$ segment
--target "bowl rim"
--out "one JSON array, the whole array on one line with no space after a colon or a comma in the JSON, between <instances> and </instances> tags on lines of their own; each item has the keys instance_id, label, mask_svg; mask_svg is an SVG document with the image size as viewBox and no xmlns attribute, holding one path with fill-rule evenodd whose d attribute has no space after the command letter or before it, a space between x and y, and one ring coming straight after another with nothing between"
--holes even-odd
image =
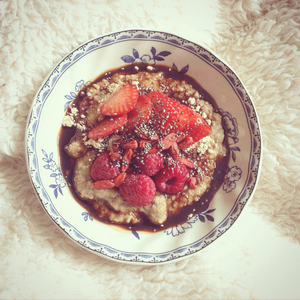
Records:
<instances>
[{"instance_id":1,"label":"bowl rim","mask_svg":"<svg viewBox=\"0 0 300 300\"><path fill-rule=\"evenodd\" d=\"M237 219L240 215L245 207L251 200L256 190L260 175L263 156L262 146L263 142L261 129L257 112L253 101L247 89L234 69L217 54L206 46L196 43L172 33L157 30L139 29L125 29L119 31L108 33L91 39L74 48L58 62L54 66L47 75L38 89L34 97L30 108L30 112L27 118L25 136L24 143L25 141L25 148L26 164L31 184L40 203L49 217L58 228L75 243L83 247L90 252L97 254L110 260L126 263L131 263L143 265L148 264L153 265L171 262L175 260L186 258L197 253L206 247L201 247L192 253L181 255L180 253L175 257L159 260L161 261L151 261L148 259L143 260L142 256L135 260L129 259L128 260L123 258L119 259L115 257L101 253L96 250L83 245L73 238L54 220L43 204L42 200L34 184L33 178L30 171L29 147L28 144L28 133L34 105L37 98L55 70L59 66L72 54L89 44L100 39L104 39L110 37L116 37L117 34L128 33L135 33L137 32L149 34L153 33L168 36L172 36L183 40L184 42L198 46L219 60L221 63L229 68L240 82L245 93L249 98L257 126L260 147L259 148L259 159L257 167L257 171L253 188L245 203L241 208L236 218ZM206 245L209 245L215 241L227 231L235 222L235 221L219 236L218 236ZM142 37L137 40L139 42L143 41ZM221 223L229 217L226 216ZM237 205L237 198L234 205ZM161 40L156 40L154 41L158 42ZM99 49L103 46L99 45ZM201 240L205 238L205 236L201 238ZM182 248L182 245L177 248ZM71 63L72 65L76 60ZM216 226L212 229L215 230ZM122 251L124 254L126 251Z\"/></svg>"}]
</instances>

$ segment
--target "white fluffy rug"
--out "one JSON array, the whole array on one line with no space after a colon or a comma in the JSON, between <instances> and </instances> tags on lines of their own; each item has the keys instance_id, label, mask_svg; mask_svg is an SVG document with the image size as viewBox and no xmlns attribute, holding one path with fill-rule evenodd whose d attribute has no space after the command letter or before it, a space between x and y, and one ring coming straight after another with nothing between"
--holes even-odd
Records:
<instances>
[{"instance_id":1,"label":"white fluffy rug","mask_svg":"<svg viewBox=\"0 0 300 300\"><path fill-rule=\"evenodd\" d=\"M240 76L254 101L262 128L263 142L263 165L260 182L252 204L257 214L273 223L277 230L281 233L289 236L296 242L300 243L300 178L297 174L300 166L300 146L299 142L300 134L300 84L300 2L296 0L278 1L220 1L223 5L218 34L214 40L212 48L223 56Z\"/></svg>"},{"instance_id":2,"label":"white fluffy rug","mask_svg":"<svg viewBox=\"0 0 300 300\"><path fill-rule=\"evenodd\" d=\"M72 0L53 1L49 0L5 0L0 2L0 216L0 299L230 299L300 298L299 286L291 274L292 270L298 270L300 256L288 257L292 253L300 253L300 95L300 2L296 0L246 0L242 1L222 0L217 6L216 1L170 0L151 1L93 0L88 1ZM44 212L32 188L27 174L24 143L26 122L34 96L47 74L59 60L74 48L93 37L119 30L142 27L171 32L208 45L213 51L226 60L240 76L254 101L260 121L263 138L263 162L261 176L255 195L238 222L218 242L195 256L167 265L148 267L122 265L94 255L80 248L62 234ZM209 1L215 7L212 15L206 16L205 10ZM211 18L212 25L207 25L206 17ZM239 226L245 229L241 234L238 230ZM284 254L277 251L284 248Z\"/></svg>"}]
</instances>

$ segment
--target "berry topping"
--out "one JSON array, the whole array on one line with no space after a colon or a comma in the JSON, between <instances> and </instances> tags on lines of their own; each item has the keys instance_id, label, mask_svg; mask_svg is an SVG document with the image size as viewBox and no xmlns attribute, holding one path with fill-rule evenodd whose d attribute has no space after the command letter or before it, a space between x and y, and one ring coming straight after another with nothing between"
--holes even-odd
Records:
<instances>
[{"instance_id":1,"label":"berry topping","mask_svg":"<svg viewBox=\"0 0 300 300\"><path fill-rule=\"evenodd\" d=\"M153 112L151 117L150 124L159 134L167 135L177 131L181 132L185 129L188 122L188 116L186 112L186 107L178 102L169 98L169 97L158 92L151 92L146 95L150 98L153 105Z\"/></svg>"},{"instance_id":2,"label":"berry topping","mask_svg":"<svg viewBox=\"0 0 300 300\"><path fill-rule=\"evenodd\" d=\"M113 182L115 186L115 187L119 187L124 181L126 177L127 174L124 172L122 173L120 173L113 181Z\"/></svg>"},{"instance_id":3,"label":"berry topping","mask_svg":"<svg viewBox=\"0 0 300 300\"><path fill-rule=\"evenodd\" d=\"M178 145L179 148L182 149L186 148L192 145L194 142L192 137L185 137Z\"/></svg>"},{"instance_id":4,"label":"berry topping","mask_svg":"<svg viewBox=\"0 0 300 300\"><path fill-rule=\"evenodd\" d=\"M168 165L159 171L155 178L155 183L157 188L160 192L171 193L177 193L181 191L184 186L187 179L188 171L188 170L184 164L178 163L180 164L176 164Z\"/></svg>"},{"instance_id":5,"label":"berry topping","mask_svg":"<svg viewBox=\"0 0 300 300\"><path fill-rule=\"evenodd\" d=\"M196 142L208 135L211 131L211 128L203 118L197 113L189 109L189 117L188 132L188 136L192 137L193 138L193 142Z\"/></svg>"},{"instance_id":6,"label":"berry topping","mask_svg":"<svg viewBox=\"0 0 300 300\"><path fill-rule=\"evenodd\" d=\"M121 171L124 172L129 168L129 165L134 154L134 151L131 149L126 149L124 155L123 155Z\"/></svg>"},{"instance_id":7,"label":"berry topping","mask_svg":"<svg viewBox=\"0 0 300 300\"><path fill-rule=\"evenodd\" d=\"M175 141L171 146L170 149L170 153L171 155L174 160L178 160L179 158L179 150L178 145Z\"/></svg>"},{"instance_id":8,"label":"berry topping","mask_svg":"<svg viewBox=\"0 0 300 300\"><path fill-rule=\"evenodd\" d=\"M136 86L130 84L127 84L123 85L109 96L105 102L100 106L100 112L104 115L111 116L122 115L132 110L135 106L136 105L139 94L139 92Z\"/></svg>"},{"instance_id":9,"label":"berry topping","mask_svg":"<svg viewBox=\"0 0 300 300\"><path fill-rule=\"evenodd\" d=\"M193 137L193 142L197 142L202 138L206 136L211 132L211 128L203 118L197 113L188 107L158 92L151 92L146 95L150 98L153 105L153 110L156 114L152 114L151 123L154 123L156 130L163 130L167 134L178 131L179 132L187 132L189 137Z\"/></svg>"},{"instance_id":10,"label":"berry topping","mask_svg":"<svg viewBox=\"0 0 300 300\"><path fill-rule=\"evenodd\" d=\"M172 145L173 144L177 141L177 138L175 133L171 133L169 134L156 144L152 148L149 152L151 153L155 153L159 151L160 150L164 150L169 149Z\"/></svg>"},{"instance_id":11,"label":"berry topping","mask_svg":"<svg viewBox=\"0 0 300 300\"><path fill-rule=\"evenodd\" d=\"M143 139L139 141L139 146L141 149L145 149L147 146L148 144L151 148L152 146L150 145L152 145L150 140L143 140Z\"/></svg>"},{"instance_id":12,"label":"berry topping","mask_svg":"<svg viewBox=\"0 0 300 300\"><path fill-rule=\"evenodd\" d=\"M135 131L138 136L143 139L152 140L150 141L158 140L159 138L159 137L153 129L147 124L147 125L136 129Z\"/></svg>"},{"instance_id":13,"label":"berry topping","mask_svg":"<svg viewBox=\"0 0 300 300\"><path fill-rule=\"evenodd\" d=\"M189 177L187 180L188 187L191 189L196 189L196 178L194 177Z\"/></svg>"},{"instance_id":14,"label":"berry topping","mask_svg":"<svg viewBox=\"0 0 300 300\"><path fill-rule=\"evenodd\" d=\"M120 143L121 148L126 150L127 149L136 149L138 148L138 144L137 140L132 140L127 142L120 140L122 141L116 141Z\"/></svg>"},{"instance_id":15,"label":"berry topping","mask_svg":"<svg viewBox=\"0 0 300 300\"><path fill-rule=\"evenodd\" d=\"M128 114L128 118L127 127L130 129L134 129L134 127L138 126L143 123L147 122L150 118L152 111L152 106L151 101L149 97L145 95L141 96L140 95L135 106Z\"/></svg>"},{"instance_id":16,"label":"berry topping","mask_svg":"<svg viewBox=\"0 0 300 300\"><path fill-rule=\"evenodd\" d=\"M127 121L127 113L123 115L110 117L106 117L95 126L88 134L88 138L94 139L101 138L102 138L109 135L113 133L124 126Z\"/></svg>"},{"instance_id":17,"label":"berry topping","mask_svg":"<svg viewBox=\"0 0 300 300\"><path fill-rule=\"evenodd\" d=\"M196 168L193 162L190 160L184 157L181 157L179 160L179 162L183 163L183 164L189 168L193 169Z\"/></svg>"},{"instance_id":18,"label":"berry topping","mask_svg":"<svg viewBox=\"0 0 300 300\"><path fill-rule=\"evenodd\" d=\"M111 160L115 160L119 161L121 158L121 154L118 152L111 152L109 153L110 157Z\"/></svg>"},{"instance_id":19,"label":"berry topping","mask_svg":"<svg viewBox=\"0 0 300 300\"><path fill-rule=\"evenodd\" d=\"M129 203L136 206L145 206L153 200L156 190L165 193L175 194L181 191L186 183L190 189L196 189L196 178L189 176L189 169L196 169L194 162L183 156L181 150L193 144L210 133L211 129L201 115L181 103L155 91L151 92L146 95L139 96L137 88L129 83L122 86L107 99L100 107L100 112L107 116L89 132L88 137L93 139L105 137L124 127L126 131L121 134L120 139L114 140L111 146L110 152L103 152L97 158L91 168L91 175L94 180L93 187L98 189L115 187L119 189L121 196ZM135 168L135 174L131 167Z\"/></svg>"},{"instance_id":20,"label":"berry topping","mask_svg":"<svg viewBox=\"0 0 300 300\"><path fill-rule=\"evenodd\" d=\"M119 190L122 197L129 203L135 206L144 206L150 203L153 199L155 195L156 190L155 185L153 181L149 176L142 174L127 174L124 183L120 185Z\"/></svg>"},{"instance_id":21,"label":"berry topping","mask_svg":"<svg viewBox=\"0 0 300 300\"><path fill-rule=\"evenodd\" d=\"M96 181L103 180L109 180L113 179L118 176L121 172L120 167L118 166L116 162L112 161L110 158L109 152L105 151L107 152L102 152L95 160L91 168L90 174L92 178Z\"/></svg>"},{"instance_id":22,"label":"berry topping","mask_svg":"<svg viewBox=\"0 0 300 300\"><path fill-rule=\"evenodd\" d=\"M149 153L147 154L141 155L136 157L135 162L136 165L140 172L144 173L145 175L152 176L156 175L159 171L159 170L163 168L164 162L164 158L162 154L158 153Z\"/></svg>"},{"instance_id":23,"label":"berry topping","mask_svg":"<svg viewBox=\"0 0 300 300\"><path fill-rule=\"evenodd\" d=\"M103 189L112 188L116 185L114 183L109 180L101 180L97 181L93 183L92 184L94 189Z\"/></svg>"}]
</instances>

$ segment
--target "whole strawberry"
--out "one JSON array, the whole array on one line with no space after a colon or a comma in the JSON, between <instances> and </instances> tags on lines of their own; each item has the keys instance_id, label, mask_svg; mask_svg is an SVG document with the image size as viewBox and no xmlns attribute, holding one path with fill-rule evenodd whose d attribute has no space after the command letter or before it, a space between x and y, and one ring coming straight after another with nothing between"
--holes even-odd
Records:
<instances>
[{"instance_id":1,"label":"whole strawberry","mask_svg":"<svg viewBox=\"0 0 300 300\"><path fill-rule=\"evenodd\" d=\"M127 174L124 182L120 185L119 190L120 194L126 201L132 205L137 206L144 206L150 203L153 199L155 195L156 189L155 185L153 181L149 176L142 174Z\"/></svg>"}]
</instances>

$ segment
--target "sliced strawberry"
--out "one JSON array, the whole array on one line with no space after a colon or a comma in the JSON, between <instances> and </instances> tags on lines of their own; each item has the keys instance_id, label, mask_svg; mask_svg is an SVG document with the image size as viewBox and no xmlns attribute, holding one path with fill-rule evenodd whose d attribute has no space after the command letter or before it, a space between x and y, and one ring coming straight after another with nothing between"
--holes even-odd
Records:
<instances>
[{"instance_id":1,"label":"sliced strawberry","mask_svg":"<svg viewBox=\"0 0 300 300\"><path fill-rule=\"evenodd\" d=\"M167 134L178 131L180 132L187 133L188 137L192 137L194 142L198 141L202 138L206 136L211 132L211 128L203 118L197 113L190 108L174 100L167 97L159 92L151 92L146 95L150 98L153 105L153 117L150 121L155 125L157 129L163 131Z\"/></svg>"},{"instance_id":2,"label":"sliced strawberry","mask_svg":"<svg viewBox=\"0 0 300 300\"><path fill-rule=\"evenodd\" d=\"M124 85L123 85L109 96L107 100L100 106L100 111L103 115L112 116L122 115L129 112L130 111L135 107L139 94L137 87L131 84L126 84Z\"/></svg>"},{"instance_id":3,"label":"sliced strawberry","mask_svg":"<svg viewBox=\"0 0 300 300\"><path fill-rule=\"evenodd\" d=\"M127 113L123 115L110 117L106 117L95 126L88 134L88 138L94 139L98 138L102 138L109 135L113 133L124 126L127 121Z\"/></svg>"},{"instance_id":4,"label":"sliced strawberry","mask_svg":"<svg viewBox=\"0 0 300 300\"><path fill-rule=\"evenodd\" d=\"M153 105L154 105L158 102L163 101L165 101L166 98L169 98L167 96L159 92L153 91L147 94L147 95L150 99Z\"/></svg>"},{"instance_id":5,"label":"sliced strawberry","mask_svg":"<svg viewBox=\"0 0 300 300\"><path fill-rule=\"evenodd\" d=\"M151 101L149 97L145 95L142 95L138 97L137 102L135 106L128 114L128 118L127 127L130 129L134 129L135 126L139 126L141 123L146 122L149 120L152 112L152 106Z\"/></svg>"},{"instance_id":6,"label":"sliced strawberry","mask_svg":"<svg viewBox=\"0 0 300 300\"><path fill-rule=\"evenodd\" d=\"M201 115L191 110L190 109L189 117L188 132L188 136L192 137L193 138L193 142L196 142L205 137L211 132L211 128L207 123L201 116Z\"/></svg>"},{"instance_id":7,"label":"sliced strawberry","mask_svg":"<svg viewBox=\"0 0 300 300\"><path fill-rule=\"evenodd\" d=\"M185 129L188 122L188 116L185 110L185 106L182 105L178 102L158 92L151 92L146 95L150 98L153 105L153 111L150 122L149 122L154 128L157 132L163 135L166 135L177 131L181 132Z\"/></svg>"},{"instance_id":8,"label":"sliced strawberry","mask_svg":"<svg viewBox=\"0 0 300 300\"><path fill-rule=\"evenodd\" d=\"M188 137L192 137L193 138L193 142L197 142L198 141L209 134L211 132L211 128L207 123L202 117L202 116L190 108L182 104L178 103L180 105L181 109L184 113L188 115L188 119L189 119L187 126L185 128L188 132Z\"/></svg>"}]
</instances>

